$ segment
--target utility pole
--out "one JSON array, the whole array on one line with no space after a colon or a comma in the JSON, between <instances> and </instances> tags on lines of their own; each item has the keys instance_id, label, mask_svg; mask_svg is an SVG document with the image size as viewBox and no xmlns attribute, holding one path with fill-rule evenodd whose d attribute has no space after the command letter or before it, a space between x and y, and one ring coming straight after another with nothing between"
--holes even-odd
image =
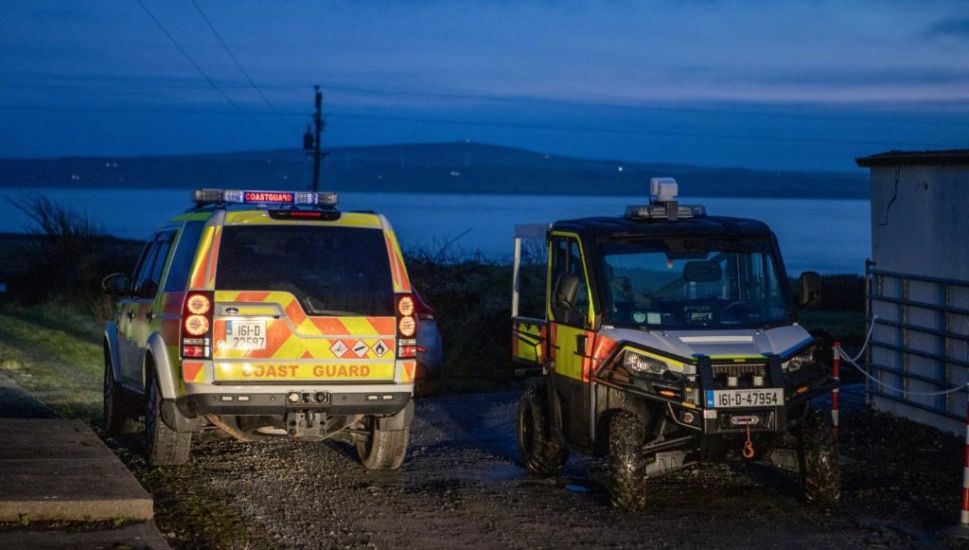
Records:
<instances>
[{"instance_id":1,"label":"utility pole","mask_svg":"<svg viewBox=\"0 0 969 550\"><path fill-rule=\"evenodd\" d=\"M312 122L312 130L309 125L304 135L304 151L313 157L313 176L312 191L317 192L319 188L321 160L329 154L321 151L321 135L325 125L322 115L322 94L319 85L315 85L315 111Z\"/></svg>"}]
</instances>

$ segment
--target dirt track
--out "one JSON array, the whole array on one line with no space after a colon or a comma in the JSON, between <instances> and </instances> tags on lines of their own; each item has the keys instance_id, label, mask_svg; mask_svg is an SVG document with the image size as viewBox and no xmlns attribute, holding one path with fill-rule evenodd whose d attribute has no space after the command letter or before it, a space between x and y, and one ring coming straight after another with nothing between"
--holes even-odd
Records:
<instances>
[{"instance_id":1,"label":"dirt track","mask_svg":"<svg viewBox=\"0 0 969 550\"><path fill-rule=\"evenodd\" d=\"M360 467L350 446L333 443L274 441L243 445L226 440L197 443L191 466L157 473L178 490L159 501L159 508L191 496L200 513L228 512L245 534L226 545L248 541L251 546L421 548L483 547L739 547L829 548L862 546L931 547L930 530L951 518L935 516L894 488L882 488L885 478L867 478L858 462L845 467L846 500L842 514L829 515L800 501L794 481L757 465L705 465L691 467L652 483L649 509L636 515L611 509L603 486L604 464L574 455L561 478L530 477L517 463L513 424L517 393L449 395L419 402L408 458L401 473L371 473ZM220 541L219 535L200 539L197 531L186 538L182 532L172 543L179 547ZM159 521L163 532L167 530L164 510Z\"/></svg>"}]
</instances>

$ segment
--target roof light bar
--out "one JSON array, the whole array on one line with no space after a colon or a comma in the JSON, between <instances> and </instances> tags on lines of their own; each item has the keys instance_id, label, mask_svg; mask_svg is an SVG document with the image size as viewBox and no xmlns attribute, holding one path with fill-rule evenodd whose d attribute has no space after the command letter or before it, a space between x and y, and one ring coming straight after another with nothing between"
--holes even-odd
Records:
<instances>
[{"instance_id":1,"label":"roof light bar","mask_svg":"<svg viewBox=\"0 0 969 550\"><path fill-rule=\"evenodd\" d=\"M668 204L634 205L626 206L625 217L629 219L639 220L664 219L675 220L681 218L689 218L706 215L705 207L701 205L681 205L666 203Z\"/></svg>"},{"instance_id":2,"label":"roof light bar","mask_svg":"<svg viewBox=\"0 0 969 550\"><path fill-rule=\"evenodd\" d=\"M217 203L252 204L287 205L332 206L338 205L338 194L334 192L303 192L263 190L196 189L192 195L193 201L199 205Z\"/></svg>"},{"instance_id":3,"label":"roof light bar","mask_svg":"<svg viewBox=\"0 0 969 550\"><path fill-rule=\"evenodd\" d=\"M706 215L705 207L698 205L679 205L677 201L678 197L678 184L674 178L668 177L652 177L650 181L650 205L633 205L626 207L625 218L636 220L664 220L675 221L680 218L689 218Z\"/></svg>"}]
</instances>

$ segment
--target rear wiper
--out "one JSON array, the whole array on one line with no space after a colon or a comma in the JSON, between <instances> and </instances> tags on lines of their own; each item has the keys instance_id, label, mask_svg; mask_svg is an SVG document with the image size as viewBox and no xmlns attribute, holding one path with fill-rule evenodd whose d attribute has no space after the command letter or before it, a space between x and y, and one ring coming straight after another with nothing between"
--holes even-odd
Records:
<instances>
[{"instance_id":1,"label":"rear wiper","mask_svg":"<svg viewBox=\"0 0 969 550\"><path fill-rule=\"evenodd\" d=\"M339 310L320 309L315 306L314 301L311 297L306 296L303 301L305 305L305 309L312 315L321 316L319 315L338 316L362 316L362 314L355 312Z\"/></svg>"},{"instance_id":2,"label":"rear wiper","mask_svg":"<svg viewBox=\"0 0 969 550\"><path fill-rule=\"evenodd\" d=\"M355 312L336 310L329 310L323 309L319 310L314 308L310 308L311 315L320 316L363 316L365 315Z\"/></svg>"}]
</instances>

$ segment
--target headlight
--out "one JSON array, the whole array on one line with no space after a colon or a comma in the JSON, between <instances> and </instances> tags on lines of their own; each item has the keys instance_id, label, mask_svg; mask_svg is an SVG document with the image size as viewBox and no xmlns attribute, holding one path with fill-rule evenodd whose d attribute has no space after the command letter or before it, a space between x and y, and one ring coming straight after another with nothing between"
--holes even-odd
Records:
<instances>
[{"instance_id":1,"label":"headlight","mask_svg":"<svg viewBox=\"0 0 969 550\"><path fill-rule=\"evenodd\" d=\"M799 370L804 367L812 365L815 361L815 346L809 346L805 350L782 363L782 370L785 372L794 372Z\"/></svg>"},{"instance_id":2,"label":"headlight","mask_svg":"<svg viewBox=\"0 0 969 550\"><path fill-rule=\"evenodd\" d=\"M668 371L670 367L666 362L634 352L630 350L626 350L624 354L623 363L624 367L636 374L648 374L661 375Z\"/></svg>"}]
</instances>

